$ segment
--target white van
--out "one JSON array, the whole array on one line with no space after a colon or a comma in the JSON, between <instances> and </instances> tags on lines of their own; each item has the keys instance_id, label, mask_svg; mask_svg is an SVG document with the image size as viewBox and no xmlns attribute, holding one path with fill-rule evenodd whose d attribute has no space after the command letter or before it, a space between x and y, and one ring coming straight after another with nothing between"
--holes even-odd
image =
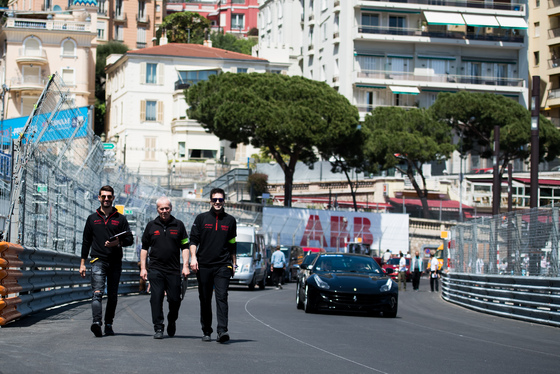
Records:
<instances>
[{"instance_id":1,"label":"white van","mask_svg":"<svg viewBox=\"0 0 560 374\"><path fill-rule=\"evenodd\" d=\"M238 267L233 278L230 280L230 284L238 284L247 285L252 291L257 283L260 289L264 289L266 281L266 272L268 264L265 254L264 236L257 233L257 227L251 226L237 225L237 235L236 239L237 245L237 263Z\"/></svg>"}]
</instances>

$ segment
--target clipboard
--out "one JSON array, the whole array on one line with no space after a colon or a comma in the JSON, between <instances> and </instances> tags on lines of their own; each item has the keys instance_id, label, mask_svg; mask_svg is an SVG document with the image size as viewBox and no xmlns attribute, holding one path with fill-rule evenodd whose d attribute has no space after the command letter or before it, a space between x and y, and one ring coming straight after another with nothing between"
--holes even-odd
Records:
<instances>
[{"instance_id":1,"label":"clipboard","mask_svg":"<svg viewBox=\"0 0 560 374\"><path fill-rule=\"evenodd\" d=\"M120 238L120 237L129 233L132 233L129 231L123 231L123 232L116 234L110 237L109 240L110 242L115 240L116 239Z\"/></svg>"}]
</instances>

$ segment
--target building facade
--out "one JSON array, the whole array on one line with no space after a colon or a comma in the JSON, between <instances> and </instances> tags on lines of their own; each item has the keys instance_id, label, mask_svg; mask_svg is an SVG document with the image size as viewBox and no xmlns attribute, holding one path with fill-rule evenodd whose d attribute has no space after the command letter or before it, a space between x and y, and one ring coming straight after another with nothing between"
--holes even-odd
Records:
<instances>
[{"instance_id":1,"label":"building facade","mask_svg":"<svg viewBox=\"0 0 560 374\"><path fill-rule=\"evenodd\" d=\"M106 98L108 111L106 133L108 138L117 144L118 157L130 169L145 175L174 175L198 179L202 177L212 179L219 174L218 168L224 165L245 165L248 157L257 151L250 146L239 145L237 149L229 149L229 142L222 142L214 135L206 132L198 122L188 118L184 90L193 84L207 79L211 75L223 72L242 73L265 72L271 67L267 60L229 51L193 44L166 44L129 52L123 55L112 55L108 58Z\"/></svg>"},{"instance_id":2,"label":"building facade","mask_svg":"<svg viewBox=\"0 0 560 374\"><path fill-rule=\"evenodd\" d=\"M185 11L197 13L207 18L211 21L211 30L234 34L240 37L247 37L250 30L257 27L258 0L205 0L189 2L170 0L166 6L167 13L183 12Z\"/></svg>"},{"instance_id":3,"label":"building facade","mask_svg":"<svg viewBox=\"0 0 560 374\"><path fill-rule=\"evenodd\" d=\"M541 100L540 104L541 112L548 118L558 127L560 126L560 1L556 0L543 1L537 0L530 0L528 3L530 32L528 36L530 41L529 44L529 69L531 77L535 76L539 76L541 80L540 93ZM532 85L528 88L532 89Z\"/></svg>"},{"instance_id":4,"label":"building facade","mask_svg":"<svg viewBox=\"0 0 560 374\"><path fill-rule=\"evenodd\" d=\"M48 12L29 12L7 11L6 20L1 30L2 50L1 68L0 73L3 91L3 119L28 116L31 112L46 84L49 75L56 73L62 77L70 93L68 100L77 107L93 105L95 101L96 32L95 28L97 12L95 6L75 2L66 13Z\"/></svg>"}]
</instances>

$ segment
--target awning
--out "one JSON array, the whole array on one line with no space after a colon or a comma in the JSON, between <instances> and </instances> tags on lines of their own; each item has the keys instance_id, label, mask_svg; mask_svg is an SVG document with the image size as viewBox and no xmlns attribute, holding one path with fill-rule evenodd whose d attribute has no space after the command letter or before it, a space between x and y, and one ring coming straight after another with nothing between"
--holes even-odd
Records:
<instances>
[{"instance_id":1,"label":"awning","mask_svg":"<svg viewBox=\"0 0 560 374\"><path fill-rule=\"evenodd\" d=\"M417 87L396 86L389 86L390 90L395 94L403 94L418 95L420 92Z\"/></svg>"},{"instance_id":2,"label":"awning","mask_svg":"<svg viewBox=\"0 0 560 374\"><path fill-rule=\"evenodd\" d=\"M448 13L440 12L424 11L423 13L425 17L428 24L433 25L464 25L465 23L460 13Z\"/></svg>"},{"instance_id":3,"label":"awning","mask_svg":"<svg viewBox=\"0 0 560 374\"><path fill-rule=\"evenodd\" d=\"M213 11L215 12L208 13L207 16L208 17L218 16L219 15L219 11Z\"/></svg>"},{"instance_id":4,"label":"awning","mask_svg":"<svg viewBox=\"0 0 560 374\"><path fill-rule=\"evenodd\" d=\"M518 17L512 17L496 16L496 18L498 22L502 28L523 29L528 29L528 25L524 18Z\"/></svg>"},{"instance_id":5,"label":"awning","mask_svg":"<svg viewBox=\"0 0 560 374\"><path fill-rule=\"evenodd\" d=\"M495 16L480 15L468 14L462 14L463 18L465 22L468 26L481 27L498 27L500 26Z\"/></svg>"}]
</instances>

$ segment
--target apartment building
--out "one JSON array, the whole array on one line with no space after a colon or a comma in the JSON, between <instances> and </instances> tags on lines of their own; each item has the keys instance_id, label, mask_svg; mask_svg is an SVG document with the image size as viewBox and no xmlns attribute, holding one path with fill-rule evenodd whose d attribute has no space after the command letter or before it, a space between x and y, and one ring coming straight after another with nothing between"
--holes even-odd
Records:
<instances>
[{"instance_id":1,"label":"apartment building","mask_svg":"<svg viewBox=\"0 0 560 374\"><path fill-rule=\"evenodd\" d=\"M529 66L530 76L540 76L541 82L541 90L540 94L541 98L540 108L542 113L553 122L556 126L560 126L560 0L549 0L545 1L535 0L528 1L530 34L528 35L529 41Z\"/></svg>"},{"instance_id":2,"label":"apartment building","mask_svg":"<svg viewBox=\"0 0 560 374\"><path fill-rule=\"evenodd\" d=\"M94 25L97 36L97 43L101 44L111 41L118 41L127 45L129 49L135 49L153 46L157 29L165 16L166 0L140 0L136 1L112 0L43 0L36 1L27 0L10 1L9 8L15 11L39 11L52 12L56 14L65 14L71 9L77 7L97 7L97 16Z\"/></svg>"},{"instance_id":3,"label":"apartment building","mask_svg":"<svg viewBox=\"0 0 560 374\"><path fill-rule=\"evenodd\" d=\"M97 13L94 4L84 4L77 0L65 13L46 11L40 12L8 10L0 36L2 53L0 74L1 78L0 84L3 90L3 119L28 116L31 112L45 86L49 76L55 72L62 77L70 93L68 100L77 107L93 105L95 100L96 22Z\"/></svg>"},{"instance_id":4,"label":"apartment building","mask_svg":"<svg viewBox=\"0 0 560 374\"><path fill-rule=\"evenodd\" d=\"M207 18L211 21L211 30L234 34L234 35L246 37L250 30L257 27L258 0L205 0L186 2L179 0L168 0L166 7L167 13L183 12L185 11L197 13Z\"/></svg>"},{"instance_id":5,"label":"apartment building","mask_svg":"<svg viewBox=\"0 0 560 374\"><path fill-rule=\"evenodd\" d=\"M231 149L227 141L220 141L215 135L206 132L198 122L188 118L184 90L197 82L208 79L211 75L226 72L240 73L265 72L271 69L269 62L264 59L238 53L196 44L164 44L159 46L130 51L123 55L110 55L107 61L107 77L106 96L108 112L106 133L108 140L115 142L119 151L118 157L130 169L146 175L195 174L193 168L205 166L205 162L233 165L246 164L247 158L257 151L250 146L240 145L235 149ZM201 169L200 173L211 178L217 174L213 170Z\"/></svg>"},{"instance_id":6,"label":"apartment building","mask_svg":"<svg viewBox=\"0 0 560 374\"><path fill-rule=\"evenodd\" d=\"M378 106L429 107L434 103L439 92L455 92L462 90L502 94L528 107L528 65L527 8L523 3L515 1L495 2L452 0L428 0L388 1L358 0L347 1L333 0L260 0L259 45L255 52L259 56L274 61L289 61L298 66L290 69L291 74L301 68L301 74L308 78L325 82L336 89L358 107L361 118ZM487 161L473 157L468 162L467 170L488 167ZM448 173L459 173L459 158L456 154L447 167ZM289 44L299 37L303 43ZM293 16L297 8L300 12L297 18Z\"/></svg>"}]
</instances>

